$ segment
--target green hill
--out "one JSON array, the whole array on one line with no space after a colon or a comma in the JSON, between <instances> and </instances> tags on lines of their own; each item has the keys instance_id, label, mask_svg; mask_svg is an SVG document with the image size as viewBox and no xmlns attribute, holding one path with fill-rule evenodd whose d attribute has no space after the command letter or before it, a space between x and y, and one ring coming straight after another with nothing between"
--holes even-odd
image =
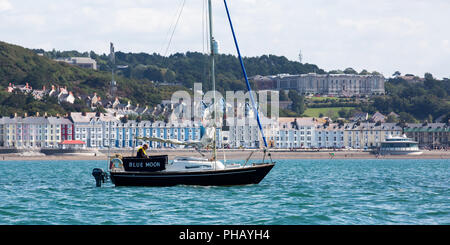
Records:
<instances>
[{"instance_id":1,"label":"green hill","mask_svg":"<svg viewBox=\"0 0 450 245\"><path fill-rule=\"evenodd\" d=\"M71 81L76 81L81 80L93 75L92 71L87 70L55 62L45 57L38 56L31 50L18 46L0 42L0 85L6 87L10 81L19 84L23 84L27 82L34 87L41 87L50 83L54 83L59 85L72 87Z\"/></svg>"},{"instance_id":2,"label":"green hill","mask_svg":"<svg viewBox=\"0 0 450 245\"><path fill-rule=\"evenodd\" d=\"M45 85L48 89L51 85L60 86L67 86L68 90L74 92L75 96L87 95L95 92L103 98L108 98L109 85L111 78L111 74L106 71L96 71L56 62L49 58L37 55L35 51L0 41L0 114L5 116L9 115L13 112L33 114L37 111L45 112L48 107L49 114L63 114L76 109L89 110L80 101L76 107L65 105L58 105L56 101L52 100L46 101L36 101L30 96L5 93L5 88L11 83L18 85L27 83L35 89L40 89ZM185 88L174 86L157 87L147 79L134 79L119 76L116 80L118 81L118 90L117 95L130 100L134 103L151 106L160 103L162 99L166 99L170 97L173 92Z\"/></svg>"},{"instance_id":3,"label":"green hill","mask_svg":"<svg viewBox=\"0 0 450 245\"><path fill-rule=\"evenodd\" d=\"M103 98L107 98L111 76L110 72L111 66L108 55L91 52L31 50L18 46L0 42L0 115L8 115L13 112L28 113L50 111L50 114L70 112L76 110L89 110L82 102L78 101L73 105L61 105L49 98L36 102L33 97L6 93L5 89L9 83L22 84L28 83L35 88L53 85L66 86L78 96L96 93ZM127 67L117 71L118 90L117 95L125 100L130 100L135 104L154 106L164 99L170 99L173 92L180 90L190 91L194 83L202 82L204 91L211 90L211 86L209 70L210 62L208 55L196 52L178 53L166 57L156 54L116 52L116 64ZM373 97L366 101L309 101L301 111L310 107L309 113L317 113L320 109L312 110L316 108L330 108L349 107L372 114L378 111L387 114L393 111L410 121L435 119L450 112L449 104L450 84L448 79L436 80L431 74L427 73L423 82L413 84L399 78L391 78L386 83L386 95ZM284 56L264 55L259 57L248 57L244 59L248 75L270 75L283 73L298 74L314 72L323 74L327 72L312 64L304 64L289 60ZM216 87L221 92L232 90L246 90L238 58L232 55L219 54L216 58ZM74 56L83 57L89 56L97 61L99 71L90 70L56 62L51 59ZM178 86L163 86L162 82L172 84L181 84ZM357 72L348 67L344 72ZM288 111L288 115L301 113ZM43 52L44 56L36 55ZM343 71L329 71L339 73Z\"/></svg>"}]
</instances>

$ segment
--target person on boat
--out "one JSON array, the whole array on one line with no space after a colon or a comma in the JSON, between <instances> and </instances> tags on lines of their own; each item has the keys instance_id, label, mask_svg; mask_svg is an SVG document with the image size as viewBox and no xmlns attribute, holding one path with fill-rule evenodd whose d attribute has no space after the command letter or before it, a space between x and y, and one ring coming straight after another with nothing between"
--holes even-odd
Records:
<instances>
[{"instance_id":1,"label":"person on boat","mask_svg":"<svg viewBox=\"0 0 450 245\"><path fill-rule=\"evenodd\" d=\"M148 158L148 156L146 152L147 148L148 150L148 146L149 145L145 144L143 146L138 149L137 154L137 158Z\"/></svg>"}]
</instances>

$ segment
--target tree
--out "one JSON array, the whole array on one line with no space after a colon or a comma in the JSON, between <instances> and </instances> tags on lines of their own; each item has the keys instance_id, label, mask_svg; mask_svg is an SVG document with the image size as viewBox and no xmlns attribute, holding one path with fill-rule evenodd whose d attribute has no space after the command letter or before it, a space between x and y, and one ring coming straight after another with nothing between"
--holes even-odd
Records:
<instances>
[{"instance_id":1,"label":"tree","mask_svg":"<svg viewBox=\"0 0 450 245\"><path fill-rule=\"evenodd\" d=\"M127 123L128 122L128 118L126 115L121 118L120 119L121 123Z\"/></svg>"},{"instance_id":2,"label":"tree","mask_svg":"<svg viewBox=\"0 0 450 245\"><path fill-rule=\"evenodd\" d=\"M348 110L347 110L343 108L342 109L338 111L338 113L339 117L344 118L349 118L350 116L348 114Z\"/></svg>"},{"instance_id":3,"label":"tree","mask_svg":"<svg viewBox=\"0 0 450 245\"><path fill-rule=\"evenodd\" d=\"M427 80L434 80L433 75L430 73L425 73L424 77L426 81Z\"/></svg>"},{"instance_id":4,"label":"tree","mask_svg":"<svg viewBox=\"0 0 450 245\"><path fill-rule=\"evenodd\" d=\"M417 121L410 113L404 112L400 112L399 115L400 122L411 123L416 123Z\"/></svg>"},{"instance_id":5,"label":"tree","mask_svg":"<svg viewBox=\"0 0 450 245\"><path fill-rule=\"evenodd\" d=\"M363 70L358 74L361 75L370 75L370 73L366 70L365 69Z\"/></svg>"},{"instance_id":6,"label":"tree","mask_svg":"<svg viewBox=\"0 0 450 245\"><path fill-rule=\"evenodd\" d=\"M288 101L289 99L284 90L280 90L282 91L279 91L279 101Z\"/></svg>"},{"instance_id":7,"label":"tree","mask_svg":"<svg viewBox=\"0 0 450 245\"><path fill-rule=\"evenodd\" d=\"M332 70L327 73L331 74L343 74L345 73L341 70Z\"/></svg>"},{"instance_id":8,"label":"tree","mask_svg":"<svg viewBox=\"0 0 450 245\"><path fill-rule=\"evenodd\" d=\"M288 94L289 99L293 102L292 106L292 110L298 114L298 115L302 115L304 113L305 109L305 105L304 96L299 95L297 91L294 90L290 90Z\"/></svg>"},{"instance_id":9,"label":"tree","mask_svg":"<svg viewBox=\"0 0 450 245\"><path fill-rule=\"evenodd\" d=\"M359 74L352 68L346 68L344 71L345 74Z\"/></svg>"},{"instance_id":10,"label":"tree","mask_svg":"<svg viewBox=\"0 0 450 245\"><path fill-rule=\"evenodd\" d=\"M398 122L397 118L393 115L388 115L387 119L386 120L387 123L396 123Z\"/></svg>"},{"instance_id":11,"label":"tree","mask_svg":"<svg viewBox=\"0 0 450 245\"><path fill-rule=\"evenodd\" d=\"M395 73L391 76L396 77L401 76L401 72L399 71L398 71L394 72Z\"/></svg>"}]
</instances>

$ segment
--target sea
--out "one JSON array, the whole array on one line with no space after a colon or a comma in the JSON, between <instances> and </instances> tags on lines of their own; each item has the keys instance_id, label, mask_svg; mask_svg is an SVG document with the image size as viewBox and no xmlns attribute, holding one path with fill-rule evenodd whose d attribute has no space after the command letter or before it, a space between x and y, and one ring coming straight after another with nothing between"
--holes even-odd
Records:
<instances>
[{"instance_id":1,"label":"sea","mask_svg":"<svg viewBox=\"0 0 450 245\"><path fill-rule=\"evenodd\" d=\"M311 160L300 159L298 160L279 160L273 169L259 185L220 187L182 186L168 187L116 187L110 182L98 188L91 173L93 168L107 168L107 161L0 161L0 225L396 225L400 224L431 225L450 225L450 163L449 159L395 160L382 159L364 160L343 160L339 159Z\"/></svg>"}]
</instances>

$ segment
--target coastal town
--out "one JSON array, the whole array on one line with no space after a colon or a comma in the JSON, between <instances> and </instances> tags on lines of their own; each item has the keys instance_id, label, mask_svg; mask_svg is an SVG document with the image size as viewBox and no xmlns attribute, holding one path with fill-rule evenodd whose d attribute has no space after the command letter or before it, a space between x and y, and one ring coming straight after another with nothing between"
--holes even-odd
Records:
<instances>
[{"instance_id":1,"label":"coastal town","mask_svg":"<svg viewBox=\"0 0 450 245\"><path fill-rule=\"evenodd\" d=\"M136 139L140 137L154 137L177 140L182 142L199 141L204 135L205 129L200 122L183 121L177 120L165 122L161 121L153 121L125 120L117 114L94 112L74 112L67 116L56 117L40 116L25 117L17 116L0 118L0 146L4 149L10 149L71 148L132 148L140 145L144 142ZM388 123L384 122L384 116L378 113L369 118L365 115L366 121L357 118L355 122L341 123L332 122L327 118L293 118L283 117L277 118L276 123L269 126L265 126L264 130L270 148L279 149L359 149L364 150L377 149L387 137L404 135L418 142L421 148L430 149L448 149L450 137L450 128L448 124L442 123L428 123L410 124ZM241 126L230 126L217 129L217 144L219 148L234 149L253 149L262 147L262 140L257 126L248 124ZM179 146L158 142L150 142L150 148L160 149L165 148L175 148Z\"/></svg>"},{"instance_id":2,"label":"coastal town","mask_svg":"<svg viewBox=\"0 0 450 245\"><path fill-rule=\"evenodd\" d=\"M48 115L47 112L9 116L0 118L0 153L9 153L29 151L40 152L72 150L100 150L111 149L118 150L133 149L145 143L149 144L151 149L180 149L186 147L167 143L141 140L146 137L154 137L166 140L175 140L179 142L191 142L200 141L205 135L205 123L212 119L206 117L195 120L191 118L179 118L177 114L186 104L163 100L155 107L133 105L130 100L116 97L103 98L96 93L90 94L76 94L65 87L53 85L39 89L32 88L29 83L18 85L10 82L6 90L7 94L19 93L31 95L34 99L53 98L59 103L75 104L75 100L81 101L91 112L71 112L64 115ZM392 111L385 115L377 111L372 114L355 110L347 119L321 113L317 116L278 116L271 119L271 123L264 125L263 131L270 149L295 151L300 150L360 151L377 152L386 138L403 136L415 141L421 149L434 150L448 150L450 145L450 124L443 122L444 115L436 120L428 120L418 123L409 123L402 120L399 115ZM326 100L347 102L368 100L372 97L385 94L385 78L380 74L332 74L324 75L311 73L300 75L281 74L270 76L255 76L251 78L256 85L258 91L276 91L282 93L296 93L315 103ZM251 120L256 121L252 106L247 103L235 106L245 108L246 123L237 125L224 125L216 128L216 146L222 149L263 149L263 140L257 125L250 123ZM54 60L92 70L97 70L97 62L91 58L75 57ZM282 100L279 104L280 109L292 110L294 102ZM412 76L402 76L396 75L400 78L411 83ZM203 115L206 107L203 101L200 106ZM116 85L112 81L110 86Z\"/></svg>"}]
</instances>

